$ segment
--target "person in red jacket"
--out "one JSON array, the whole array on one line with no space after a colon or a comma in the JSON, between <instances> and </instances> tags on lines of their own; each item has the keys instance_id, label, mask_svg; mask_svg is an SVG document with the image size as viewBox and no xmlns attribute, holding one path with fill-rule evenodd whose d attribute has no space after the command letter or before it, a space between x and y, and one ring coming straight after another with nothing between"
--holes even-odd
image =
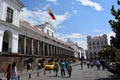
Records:
<instances>
[{"instance_id":1,"label":"person in red jacket","mask_svg":"<svg viewBox=\"0 0 120 80\"><path fill-rule=\"evenodd\" d=\"M11 73L10 75L11 69L11 64L9 64L7 68L6 75L7 80L10 80L10 77Z\"/></svg>"}]
</instances>

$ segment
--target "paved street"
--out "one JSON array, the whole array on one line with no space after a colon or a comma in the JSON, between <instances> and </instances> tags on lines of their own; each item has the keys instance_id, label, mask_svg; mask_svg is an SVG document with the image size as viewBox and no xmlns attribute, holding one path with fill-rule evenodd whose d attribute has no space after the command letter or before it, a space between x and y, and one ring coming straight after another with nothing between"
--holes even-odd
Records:
<instances>
[{"instance_id":1,"label":"paved street","mask_svg":"<svg viewBox=\"0 0 120 80\"><path fill-rule=\"evenodd\" d=\"M72 76L73 77L69 78L66 72L66 76L62 78L60 74L60 70L58 76L58 77L53 76L56 74L52 71L51 73L48 72L47 71L45 76L43 70L40 70L39 75L38 77L38 74L36 72L32 72L31 77L30 79L29 78L28 74L25 74L21 73L24 74L20 76L20 80L113 80L120 80L120 77L115 75L114 75L106 70L105 71L101 70L97 70L96 67L90 68L89 69L85 66L87 65L84 65L84 69L82 70L81 71L80 65L75 65L77 66L73 66L73 69Z\"/></svg>"}]
</instances>

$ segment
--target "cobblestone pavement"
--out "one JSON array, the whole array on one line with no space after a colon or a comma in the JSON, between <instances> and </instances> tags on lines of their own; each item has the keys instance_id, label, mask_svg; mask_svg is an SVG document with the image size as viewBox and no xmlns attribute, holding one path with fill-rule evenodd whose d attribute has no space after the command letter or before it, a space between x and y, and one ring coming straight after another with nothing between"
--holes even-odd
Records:
<instances>
[{"instance_id":1,"label":"cobblestone pavement","mask_svg":"<svg viewBox=\"0 0 120 80\"><path fill-rule=\"evenodd\" d=\"M52 70L51 73L48 72L47 71L45 76L43 70L39 70L37 73L36 70L27 72L25 71L24 70L21 74L19 71L20 76L20 80L120 80L120 76L118 75L114 75L106 70L105 71L101 70L97 70L97 68L96 67L90 68L88 69L86 65L85 64L83 70L81 70L80 65L76 64L74 64L73 67L72 75L70 79L67 74L66 72L66 76L62 78L60 74L60 70L59 69L59 73L57 77L55 77L55 74ZM0 76L1 78L1 73ZM38 73L39 71L39 75ZM32 74L29 74L30 73Z\"/></svg>"}]
</instances>

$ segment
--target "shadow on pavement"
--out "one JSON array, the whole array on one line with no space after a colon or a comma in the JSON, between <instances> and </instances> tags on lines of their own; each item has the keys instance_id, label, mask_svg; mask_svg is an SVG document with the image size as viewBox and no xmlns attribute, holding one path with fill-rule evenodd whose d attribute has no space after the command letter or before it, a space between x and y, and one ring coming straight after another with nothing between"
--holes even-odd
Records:
<instances>
[{"instance_id":1,"label":"shadow on pavement","mask_svg":"<svg viewBox=\"0 0 120 80\"><path fill-rule=\"evenodd\" d=\"M95 79L98 80L120 80L120 74L112 74L114 75L109 75L109 77L105 78Z\"/></svg>"},{"instance_id":2,"label":"shadow on pavement","mask_svg":"<svg viewBox=\"0 0 120 80\"><path fill-rule=\"evenodd\" d=\"M56 77L67 78L71 78L68 76L63 77L59 76L46 76L49 77Z\"/></svg>"},{"instance_id":3,"label":"shadow on pavement","mask_svg":"<svg viewBox=\"0 0 120 80\"><path fill-rule=\"evenodd\" d=\"M49 77L62 77L60 76L46 76Z\"/></svg>"}]
</instances>

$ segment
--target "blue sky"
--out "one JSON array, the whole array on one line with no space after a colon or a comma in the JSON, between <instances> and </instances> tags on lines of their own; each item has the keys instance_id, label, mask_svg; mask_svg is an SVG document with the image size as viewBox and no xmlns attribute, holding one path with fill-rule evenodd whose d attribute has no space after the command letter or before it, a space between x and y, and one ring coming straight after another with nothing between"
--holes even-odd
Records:
<instances>
[{"instance_id":1,"label":"blue sky","mask_svg":"<svg viewBox=\"0 0 120 80\"><path fill-rule=\"evenodd\" d=\"M21 14L21 18L29 22L34 25L40 24L46 22L46 21L50 21L51 23L55 28L55 35L56 37L65 41L69 38L73 41L78 43L78 45L85 49L87 49L86 36L90 35L91 36L97 36L103 34L107 34L108 36L108 40L111 38L109 37L114 35L114 34L108 22L110 19L114 19L114 18L111 14L110 8L111 10L111 5L115 5L115 8L118 9L117 0L21 0L25 6L22 10ZM49 7L50 7L54 13L56 20L51 20L49 19L49 15L47 9Z\"/></svg>"}]
</instances>

